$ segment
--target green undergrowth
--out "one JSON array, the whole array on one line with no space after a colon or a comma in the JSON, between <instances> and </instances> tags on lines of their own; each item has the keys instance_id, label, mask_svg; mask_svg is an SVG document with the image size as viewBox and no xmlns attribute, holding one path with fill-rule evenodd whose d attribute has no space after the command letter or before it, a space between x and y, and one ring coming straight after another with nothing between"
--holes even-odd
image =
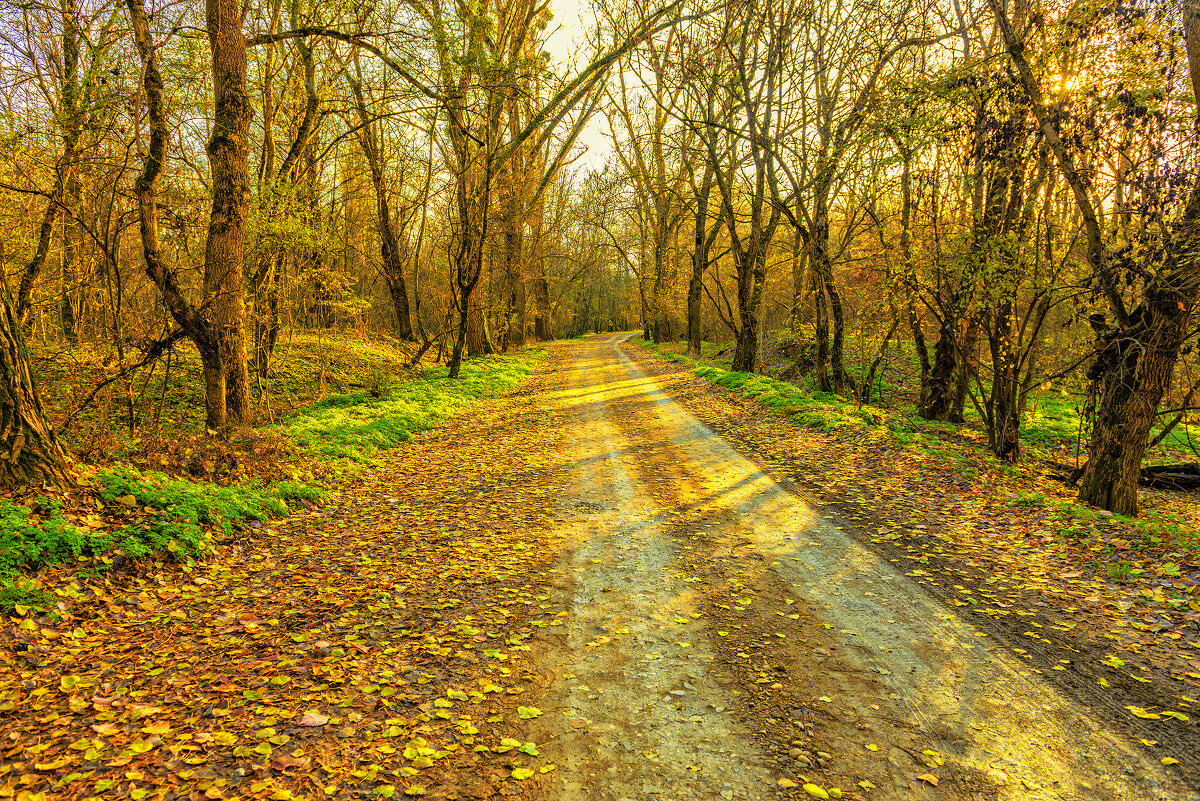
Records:
<instances>
[{"instance_id":1,"label":"green undergrowth","mask_svg":"<svg viewBox=\"0 0 1200 801\"><path fill-rule=\"evenodd\" d=\"M379 398L364 390L333 396L284 422L283 426L304 450L324 458L359 463L369 462L379 451L402 444L416 433L429 429L472 406L483 398L499 395L517 386L545 355L539 348L513 356L495 356L464 362L458 380L447 378L445 367L429 368L420 377L392 385Z\"/></svg>"},{"instance_id":2,"label":"green undergrowth","mask_svg":"<svg viewBox=\"0 0 1200 801\"><path fill-rule=\"evenodd\" d=\"M60 502L49 498L37 498L32 507L6 500L0 501L0 611L10 611L18 604L41 608L45 599L36 585L23 578L27 574L75 560L87 561L94 570L108 570L116 558L179 562L209 556L216 542L251 522L286 516L297 503L320 502L328 496L323 490L283 481L270 486L227 486L172 478L163 474L116 467L95 474L99 498L110 513L65 513Z\"/></svg>"}]
</instances>

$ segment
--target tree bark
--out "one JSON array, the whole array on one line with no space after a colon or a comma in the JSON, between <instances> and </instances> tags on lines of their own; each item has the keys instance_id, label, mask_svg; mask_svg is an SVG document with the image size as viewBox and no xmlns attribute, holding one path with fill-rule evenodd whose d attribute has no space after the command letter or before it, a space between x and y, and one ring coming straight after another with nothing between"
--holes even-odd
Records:
<instances>
[{"instance_id":1,"label":"tree bark","mask_svg":"<svg viewBox=\"0 0 1200 801\"><path fill-rule=\"evenodd\" d=\"M692 267L688 290L687 303L688 353L693 356L701 355L702 328L701 324L703 277L707 270L711 246L720 224L715 224L708 230L708 216L713 178L713 168L710 160L706 162L699 189L696 195L696 205L694 216Z\"/></svg>"},{"instance_id":2,"label":"tree bark","mask_svg":"<svg viewBox=\"0 0 1200 801\"><path fill-rule=\"evenodd\" d=\"M21 325L6 295L0 291L0 449L0 488L13 489L39 483L61 487L74 485L74 479L69 468L70 458L59 442L48 421L32 374Z\"/></svg>"},{"instance_id":3,"label":"tree bark","mask_svg":"<svg viewBox=\"0 0 1200 801\"><path fill-rule=\"evenodd\" d=\"M956 320L948 309L943 312L940 322L939 337L935 345L933 364L929 376L927 393L918 414L925 419L946 421L951 413L953 402L952 382L956 366Z\"/></svg>"},{"instance_id":4,"label":"tree bark","mask_svg":"<svg viewBox=\"0 0 1200 801\"><path fill-rule=\"evenodd\" d=\"M206 0L206 23L211 50L214 100L213 132L207 146L211 173L213 198L205 252L204 299L219 343L225 375L226 424L240 428L250 421L249 380L245 340L244 257L247 215L250 203L248 163L248 132L253 110L248 96L246 42L242 32L242 4L234 0Z\"/></svg>"}]
</instances>

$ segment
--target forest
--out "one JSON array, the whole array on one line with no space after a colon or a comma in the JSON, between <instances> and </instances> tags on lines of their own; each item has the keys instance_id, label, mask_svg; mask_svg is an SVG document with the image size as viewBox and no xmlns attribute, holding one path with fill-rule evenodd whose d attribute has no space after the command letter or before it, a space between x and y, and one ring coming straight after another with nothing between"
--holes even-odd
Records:
<instances>
[{"instance_id":1,"label":"forest","mask_svg":"<svg viewBox=\"0 0 1200 801\"><path fill-rule=\"evenodd\" d=\"M1195 799L1200 782L1200 356L1200 0L591 0L353 0L0 0L0 799L531 798L848 798Z\"/></svg>"},{"instance_id":2,"label":"forest","mask_svg":"<svg viewBox=\"0 0 1200 801\"><path fill-rule=\"evenodd\" d=\"M1200 206L1196 169L1195 45L1190 4L849 2L597 4L575 33L572 58L555 61L543 47L558 23L548 2L357 4L346 9L299 4L164 4L11 3L4 8L3 248L7 281L4 438L6 483L64 479L65 454L36 396L37 361L85 348L128 405L144 375L178 348L192 348L201 365L206 430L216 436L251 423L282 331L348 330L390 336L411 361L443 360L454 378L463 359L584 332L640 327L653 343L686 338L688 353L715 342L736 371L757 371L783 341L788 377L862 403L908 403L923 419L980 424L997 459L1020 460L1023 414L1043 392L1069 397L1080 422L1071 474L1083 503L1133 516L1146 451L1168 438L1190 450L1197 389L1192 313L1200 288L1193 247Z\"/></svg>"}]
</instances>

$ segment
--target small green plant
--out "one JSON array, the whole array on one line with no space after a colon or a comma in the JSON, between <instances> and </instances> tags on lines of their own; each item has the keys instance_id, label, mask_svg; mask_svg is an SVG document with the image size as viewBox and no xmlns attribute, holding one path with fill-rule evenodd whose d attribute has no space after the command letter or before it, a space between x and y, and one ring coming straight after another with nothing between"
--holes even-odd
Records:
<instances>
[{"instance_id":1,"label":"small green plant","mask_svg":"<svg viewBox=\"0 0 1200 801\"><path fill-rule=\"evenodd\" d=\"M1012 502L1013 506L1018 506L1030 508L1042 508L1048 505L1048 499L1043 495L1038 493L1025 491L1020 491Z\"/></svg>"},{"instance_id":2,"label":"small green plant","mask_svg":"<svg viewBox=\"0 0 1200 801\"><path fill-rule=\"evenodd\" d=\"M1131 577L1137 577L1143 574L1144 570L1136 563L1131 562L1127 560L1121 560L1108 563L1105 568L1106 575L1111 579L1119 581L1124 581Z\"/></svg>"},{"instance_id":3,"label":"small green plant","mask_svg":"<svg viewBox=\"0 0 1200 801\"><path fill-rule=\"evenodd\" d=\"M381 367L375 367L367 378L366 387L368 394L373 398L380 398L386 396L390 391L394 384L394 380L391 373Z\"/></svg>"},{"instance_id":4,"label":"small green plant","mask_svg":"<svg viewBox=\"0 0 1200 801\"><path fill-rule=\"evenodd\" d=\"M25 568L62 562L86 553L92 553L93 545L79 530L63 519L60 504L49 500L45 502L46 512L38 518L32 517L32 511L27 507L7 501L0 501L0 576L7 576Z\"/></svg>"},{"instance_id":5,"label":"small green plant","mask_svg":"<svg viewBox=\"0 0 1200 801\"><path fill-rule=\"evenodd\" d=\"M129 468L116 468L96 474L102 499L129 508L132 521L114 530L74 524L64 518L60 503L41 498L34 509L7 501L0 501L0 581L3 585L0 601L38 606L32 590L18 579L21 573L61 564L82 557L99 556L116 549L129 558L155 557L170 561L201 557L211 552L213 544L210 532L213 528L229 535L237 523L288 515L290 503L323 501L328 494L313 487L284 482L268 488L259 486L223 487L214 484L173 479L158 473L142 473Z\"/></svg>"},{"instance_id":6,"label":"small green plant","mask_svg":"<svg viewBox=\"0 0 1200 801\"><path fill-rule=\"evenodd\" d=\"M0 578L0 613L10 615L15 612L24 614L26 608L40 610L53 608L54 596L42 590L31 580L19 578Z\"/></svg>"}]
</instances>

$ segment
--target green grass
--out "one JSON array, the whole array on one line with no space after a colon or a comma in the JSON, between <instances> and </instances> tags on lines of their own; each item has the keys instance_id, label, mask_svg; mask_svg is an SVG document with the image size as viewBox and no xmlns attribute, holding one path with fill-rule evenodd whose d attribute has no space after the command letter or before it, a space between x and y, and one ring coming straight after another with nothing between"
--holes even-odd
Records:
<instances>
[{"instance_id":1,"label":"green grass","mask_svg":"<svg viewBox=\"0 0 1200 801\"><path fill-rule=\"evenodd\" d=\"M414 434L431 428L472 406L482 398L498 395L516 386L544 356L544 350L535 350L512 356L495 356L463 363L459 380L448 379L444 367L428 369L421 378L393 384L386 394L374 399L367 390L333 396L284 422L283 426L306 451L328 459L338 459L358 463L368 462L381 450L394 447L410 439Z\"/></svg>"},{"instance_id":2,"label":"green grass","mask_svg":"<svg viewBox=\"0 0 1200 801\"><path fill-rule=\"evenodd\" d=\"M719 386L735 390L745 397L754 400L791 417L799 424L829 432L847 428L868 428L881 426L888 417L885 411L870 406L861 406L848 401L835 394L820 392L807 392L793 384L750 373L732 372L709 366L698 366L694 371L700 376Z\"/></svg>"},{"instance_id":3,"label":"green grass","mask_svg":"<svg viewBox=\"0 0 1200 801\"><path fill-rule=\"evenodd\" d=\"M100 497L114 506L128 508L120 527L105 526L102 518L91 516L71 522L64 515L60 503L41 498L36 511L24 505L0 500L0 582L13 593L18 576L83 557L101 556L118 551L126 557L177 560L204 557L213 551L213 531L229 536L239 524L288 515L291 505L301 500L320 501L327 496L322 490L281 482L270 487L250 486L228 486L174 479L159 473L144 473L128 468L115 468L96 474Z\"/></svg>"}]
</instances>

